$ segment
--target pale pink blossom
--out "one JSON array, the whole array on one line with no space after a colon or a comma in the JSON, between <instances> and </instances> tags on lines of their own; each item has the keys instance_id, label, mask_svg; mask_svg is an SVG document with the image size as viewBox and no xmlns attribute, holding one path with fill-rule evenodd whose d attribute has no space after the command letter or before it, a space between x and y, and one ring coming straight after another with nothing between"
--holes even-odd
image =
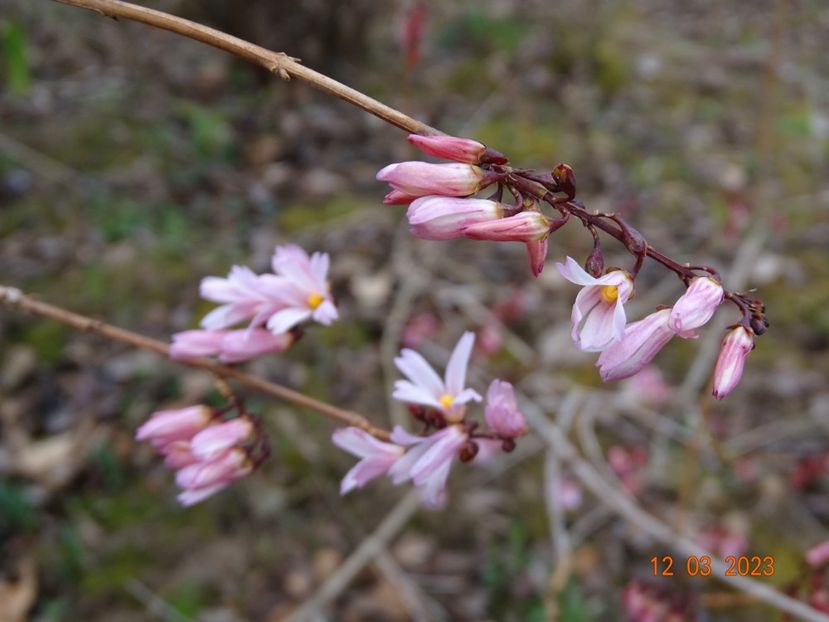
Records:
<instances>
[{"instance_id":1,"label":"pale pink blossom","mask_svg":"<svg viewBox=\"0 0 829 622\"><path fill-rule=\"evenodd\" d=\"M428 155L460 162L472 164L478 164L484 161L501 164L507 161L506 157L499 153L488 148L480 142L470 139L443 135L437 136L424 136L416 134L410 134L408 138L409 142Z\"/></svg>"},{"instance_id":2,"label":"pale pink blossom","mask_svg":"<svg viewBox=\"0 0 829 622\"><path fill-rule=\"evenodd\" d=\"M266 327L276 334L283 333L300 323L311 319L324 325L329 325L338 318L338 313L333 301L327 279L330 260L328 254L316 252L310 256L297 245L289 244L282 246L277 246L272 261L273 270L278 275L269 284L269 292L273 298L282 302L282 308L269 316Z\"/></svg>"},{"instance_id":3,"label":"pale pink blossom","mask_svg":"<svg viewBox=\"0 0 829 622\"><path fill-rule=\"evenodd\" d=\"M349 427L336 430L331 438L335 445L362 459L354 467L347 472L341 483L340 491L343 496L356 488L361 488L374 479L387 473L392 466L404 453L405 449L399 445L380 441L368 433L356 427Z\"/></svg>"},{"instance_id":4,"label":"pale pink blossom","mask_svg":"<svg viewBox=\"0 0 829 622\"><path fill-rule=\"evenodd\" d=\"M461 426L451 425L426 437L412 435L398 426L394 428L390 439L396 444L410 447L403 456L396 460L389 470L389 475L396 486L410 480L420 489L422 502L429 507L436 508L441 507L446 501L446 484L453 462L468 439L468 435Z\"/></svg>"},{"instance_id":5,"label":"pale pink blossom","mask_svg":"<svg viewBox=\"0 0 829 622\"><path fill-rule=\"evenodd\" d=\"M157 411L137 430L136 439L140 441L150 441L158 449L176 441L188 441L197 433L209 426L212 418L212 412L207 406L197 405L180 409Z\"/></svg>"},{"instance_id":6,"label":"pale pink blossom","mask_svg":"<svg viewBox=\"0 0 829 622\"><path fill-rule=\"evenodd\" d=\"M503 207L499 202L482 199L468 199L440 196L426 196L413 201L406 212L412 234L423 239L436 240L445 240L461 237L468 226L476 224L500 219L503 214Z\"/></svg>"},{"instance_id":7,"label":"pale pink blossom","mask_svg":"<svg viewBox=\"0 0 829 622\"><path fill-rule=\"evenodd\" d=\"M808 550L805 556L806 562L814 569L821 568L829 564L829 541L825 541Z\"/></svg>"},{"instance_id":8,"label":"pale pink blossom","mask_svg":"<svg viewBox=\"0 0 829 622\"><path fill-rule=\"evenodd\" d=\"M464 387L468 364L475 338L474 333L466 332L457 343L448 362L444 379L442 379L419 353L409 349L403 349L400 356L395 359L396 366L409 379L396 381L393 397L404 402L428 406L442 412L448 422L462 421L465 410L465 404L470 400L481 401L481 396L472 389Z\"/></svg>"},{"instance_id":9,"label":"pale pink blossom","mask_svg":"<svg viewBox=\"0 0 829 622\"><path fill-rule=\"evenodd\" d=\"M185 331L174 334L170 350L171 359L182 360L207 356L218 356L222 362L231 363L246 361L261 355L286 350L293 342L295 337L290 333L275 334L266 329L247 329L245 330L220 330L216 331L198 330Z\"/></svg>"},{"instance_id":10,"label":"pale pink blossom","mask_svg":"<svg viewBox=\"0 0 829 622\"><path fill-rule=\"evenodd\" d=\"M186 506L194 504L217 492L237 480L249 474L253 469L253 465L245 452L237 447L219 453L210 458L184 467L178 470L176 477L176 484L184 490L178 497L180 503Z\"/></svg>"},{"instance_id":11,"label":"pale pink blossom","mask_svg":"<svg viewBox=\"0 0 829 622\"><path fill-rule=\"evenodd\" d=\"M212 425L197 433L190 441L192 455L199 460L209 460L236 446L240 446L253 437L254 431L253 423L246 417L239 417L230 420Z\"/></svg>"},{"instance_id":12,"label":"pale pink blossom","mask_svg":"<svg viewBox=\"0 0 829 622\"><path fill-rule=\"evenodd\" d=\"M513 386L508 382L496 379L490 384L487 393L487 402L484 415L487 423L494 433L504 438L517 438L527 433L527 423L518 408Z\"/></svg>"},{"instance_id":13,"label":"pale pink blossom","mask_svg":"<svg viewBox=\"0 0 829 622\"><path fill-rule=\"evenodd\" d=\"M636 322L626 325L621 340L612 342L601 353L596 364L599 368L601 377L606 382L630 377L641 371L670 340L676 333L669 326L671 309L665 308L657 311ZM691 330L680 335L687 339L697 336Z\"/></svg>"},{"instance_id":14,"label":"pale pink blossom","mask_svg":"<svg viewBox=\"0 0 829 622\"><path fill-rule=\"evenodd\" d=\"M533 274L537 276L541 273L546 259L551 222L540 211L528 210L505 218L470 224L464 230L463 235L471 239L501 241L518 241L526 244Z\"/></svg>"},{"instance_id":15,"label":"pale pink blossom","mask_svg":"<svg viewBox=\"0 0 829 622\"><path fill-rule=\"evenodd\" d=\"M437 164L418 161L409 161L387 165L377 173L377 179L389 183L393 189L412 196L440 195L449 196L466 196L474 194L494 180L490 173L474 165L457 163Z\"/></svg>"},{"instance_id":16,"label":"pale pink blossom","mask_svg":"<svg viewBox=\"0 0 829 622\"><path fill-rule=\"evenodd\" d=\"M577 346L584 351L602 351L612 343L622 339L626 324L626 316L624 305L633 293L633 280L627 272L620 270L614 270L598 278L591 276L571 257L567 257L566 264L556 263L558 270L567 280L583 286L576 299L571 315L572 329L572 337Z\"/></svg>"},{"instance_id":17,"label":"pale pink blossom","mask_svg":"<svg viewBox=\"0 0 829 622\"><path fill-rule=\"evenodd\" d=\"M741 379L746 358L753 348L753 334L743 326L737 326L728 332L722 343L714 373L713 394L716 399L722 399L734 389Z\"/></svg>"},{"instance_id":18,"label":"pale pink blossom","mask_svg":"<svg viewBox=\"0 0 829 622\"><path fill-rule=\"evenodd\" d=\"M204 299L223 304L208 313L201 321L202 328L209 330L220 330L248 320L251 327L262 325L275 313L285 307L285 303L272 295L270 289L276 276L272 275L257 275L249 268L241 266L233 266L227 278L215 277L206 277L201 281L200 294Z\"/></svg>"},{"instance_id":19,"label":"pale pink blossom","mask_svg":"<svg viewBox=\"0 0 829 622\"><path fill-rule=\"evenodd\" d=\"M243 416L223 422L214 419L211 410L204 406L195 406L177 411L161 411L153 415L138 431L136 436L137 440L149 440L164 457L165 466L177 471L176 482L184 490L178 497L180 503L186 506L199 502L251 472L254 467L253 461L249 458L247 449L261 443L262 439L257 437L257 431L249 417Z\"/></svg>"},{"instance_id":20,"label":"pale pink blossom","mask_svg":"<svg viewBox=\"0 0 829 622\"><path fill-rule=\"evenodd\" d=\"M669 326L676 332L681 332L695 329L701 327L709 321L723 300L724 292L722 285L716 280L710 277L696 277L691 282L686 291L677 301L671 310Z\"/></svg>"}]
</instances>

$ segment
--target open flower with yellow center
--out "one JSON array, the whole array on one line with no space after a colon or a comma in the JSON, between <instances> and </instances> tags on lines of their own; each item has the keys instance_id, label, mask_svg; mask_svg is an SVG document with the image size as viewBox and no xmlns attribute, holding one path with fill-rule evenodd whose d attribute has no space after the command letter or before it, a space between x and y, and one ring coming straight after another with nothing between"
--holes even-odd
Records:
<instances>
[{"instance_id":1,"label":"open flower with yellow center","mask_svg":"<svg viewBox=\"0 0 829 622\"><path fill-rule=\"evenodd\" d=\"M313 320L328 326L339 317L331 296L327 276L330 260L326 253L315 252L310 257L300 246L289 244L276 247L272 262L273 271L277 274L266 281L266 288L269 295L283 304L283 308L271 315L267 322L267 328L276 334L286 332L296 325L307 320Z\"/></svg>"},{"instance_id":2,"label":"open flower with yellow center","mask_svg":"<svg viewBox=\"0 0 829 622\"><path fill-rule=\"evenodd\" d=\"M577 297L571 314L572 328L572 337L577 346L584 351L602 351L611 344L622 339L626 324L624 305L633 293L633 281L630 275L622 270L613 270L598 278L591 276L574 260L568 256L566 264L556 263L558 270L567 280L583 286Z\"/></svg>"},{"instance_id":3,"label":"open flower with yellow center","mask_svg":"<svg viewBox=\"0 0 829 622\"><path fill-rule=\"evenodd\" d=\"M410 349L403 349L400 356L395 359L396 366L409 379L396 381L393 397L406 403L417 404L430 407L442 412L448 423L460 422L463 418L466 403L472 400L481 401L481 396L472 389L464 388L466 373L475 337L473 332L465 332L455 347L448 362L444 379L443 380L420 354Z\"/></svg>"}]
</instances>

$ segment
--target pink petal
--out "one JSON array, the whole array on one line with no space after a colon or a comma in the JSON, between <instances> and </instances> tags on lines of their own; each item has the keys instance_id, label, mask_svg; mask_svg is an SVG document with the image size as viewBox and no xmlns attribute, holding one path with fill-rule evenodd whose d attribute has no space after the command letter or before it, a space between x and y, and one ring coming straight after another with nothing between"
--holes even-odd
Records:
<instances>
[{"instance_id":1,"label":"pink petal","mask_svg":"<svg viewBox=\"0 0 829 622\"><path fill-rule=\"evenodd\" d=\"M575 260L568 256L566 260L566 264L556 263L556 266L560 273L568 280L573 283L584 286L597 285L601 284L599 280L587 273Z\"/></svg>"},{"instance_id":2,"label":"pink petal","mask_svg":"<svg viewBox=\"0 0 829 622\"><path fill-rule=\"evenodd\" d=\"M394 361L399 370L414 384L427 390L436 398L441 396L446 390L443 381L425 359L418 353L409 349L403 349L400 356L394 359Z\"/></svg>"},{"instance_id":3,"label":"pink petal","mask_svg":"<svg viewBox=\"0 0 829 622\"><path fill-rule=\"evenodd\" d=\"M311 317L312 313L309 309L286 308L280 311L271 316L267 323L267 328L275 334L285 333L293 327Z\"/></svg>"},{"instance_id":4,"label":"pink petal","mask_svg":"<svg viewBox=\"0 0 829 622\"><path fill-rule=\"evenodd\" d=\"M198 503L213 495L226 487L229 484L223 483L195 490L186 490L180 493L177 497L177 499L182 506L189 507Z\"/></svg>"},{"instance_id":5,"label":"pink petal","mask_svg":"<svg viewBox=\"0 0 829 622\"><path fill-rule=\"evenodd\" d=\"M439 410L443 410L443 405L438 401L433 392L405 380L397 380L394 385L393 398L406 403L410 403L433 407Z\"/></svg>"}]
</instances>

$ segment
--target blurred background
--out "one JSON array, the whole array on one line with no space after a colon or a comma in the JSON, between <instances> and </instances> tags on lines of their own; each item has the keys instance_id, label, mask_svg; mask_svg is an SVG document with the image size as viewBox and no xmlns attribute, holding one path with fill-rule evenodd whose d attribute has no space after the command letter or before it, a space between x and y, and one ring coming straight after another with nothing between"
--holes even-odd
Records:
<instances>
[{"instance_id":1,"label":"blurred background","mask_svg":"<svg viewBox=\"0 0 829 622\"><path fill-rule=\"evenodd\" d=\"M508 154L515 164L545 169L565 161L575 169L580 196L591 209L621 212L658 247L682 261L717 265L731 288L757 288L767 307L772 329L759 340L740 387L721 404L710 399L709 377L723 327L737 319L729 306L697 342L671 343L643 379L602 386L593 362L569 342L569 311L577 289L559 277L552 263L570 254L581 262L590 250L590 237L574 222L553 236L546 272L533 280L523 246L470 241L426 242L408 236L403 207L381 205L386 190L373 177L388 162L417 157L400 131L298 81L285 82L226 54L172 34L46 1L0 0L0 273L3 282L42 299L159 339L194 326L212 306L198 298L198 280L241 264L265 271L275 244L290 241L331 254L341 320L331 327L313 326L291 352L248 363L249 370L385 424L406 414L388 399L400 345L415 347L440 368L463 330L477 331L472 385L482 392L493 375L510 380L564 428L589 462L703 550L775 556L775 574L762 580L803 600L818 599L826 585L804 565L804 551L829 538L829 382L829 59L829 7L821 0L726 2L699 0L377 2L169 0L145 3L301 58L306 64L450 133L476 138ZM514 453L483 468L455 466L447 510L422 511L385 480L340 499L338 481L354 460L330 444L332 423L310 412L241 390L251 410L263 416L275 451L255 475L191 509L177 506L173 479L149 446L133 441L135 429L156 409L220 400L209 376L12 309L1 310L0 321L0 620L281 621L302 604L326 601L311 620L460 620L537 621L641 620L626 604L635 593L665 620L780 620L780 615L710 578L654 577L651 558L670 551L593 498L532 434ZM650 264L638 279L633 318L677 299L682 284ZM556 574L550 521L567 530L571 545L567 569ZM342 563L377 537L383 545L347 577ZM608 239L607 264L627 265L628 258Z\"/></svg>"}]
</instances>

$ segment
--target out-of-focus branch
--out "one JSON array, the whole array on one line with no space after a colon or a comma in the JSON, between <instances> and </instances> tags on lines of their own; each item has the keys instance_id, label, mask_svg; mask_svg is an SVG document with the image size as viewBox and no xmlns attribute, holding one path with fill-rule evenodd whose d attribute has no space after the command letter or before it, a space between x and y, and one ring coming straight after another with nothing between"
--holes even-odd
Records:
<instances>
[{"instance_id":1,"label":"out-of-focus branch","mask_svg":"<svg viewBox=\"0 0 829 622\"><path fill-rule=\"evenodd\" d=\"M217 377L234 380L240 384L266 394L313 410L346 425L357 427L382 440L389 440L389 431L373 425L363 416L315 399L289 388L250 374L238 369L202 358L177 361L183 364L209 371ZM155 352L169 358L169 346L165 343L34 299L15 288L0 285L0 302L19 309L58 321L84 331L94 332L115 341Z\"/></svg>"},{"instance_id":2,"label":"out-of-focus branch","mask_svg":"<svg viewBox=\"0 0 829 622\"><path fill-rule=\"evenodd\" d=\"M117 0L56 0L61 3L91 10L108 17L127 19L140 22L190 38L223 50L260 66L285 79L297 78L364 110L403 130L424 135L437 135L441 132L413 118L331 78L301 64L298 59L289 56L283 52L275 52L209 27L159 11Z\"/></svg>"}]
</instances>

